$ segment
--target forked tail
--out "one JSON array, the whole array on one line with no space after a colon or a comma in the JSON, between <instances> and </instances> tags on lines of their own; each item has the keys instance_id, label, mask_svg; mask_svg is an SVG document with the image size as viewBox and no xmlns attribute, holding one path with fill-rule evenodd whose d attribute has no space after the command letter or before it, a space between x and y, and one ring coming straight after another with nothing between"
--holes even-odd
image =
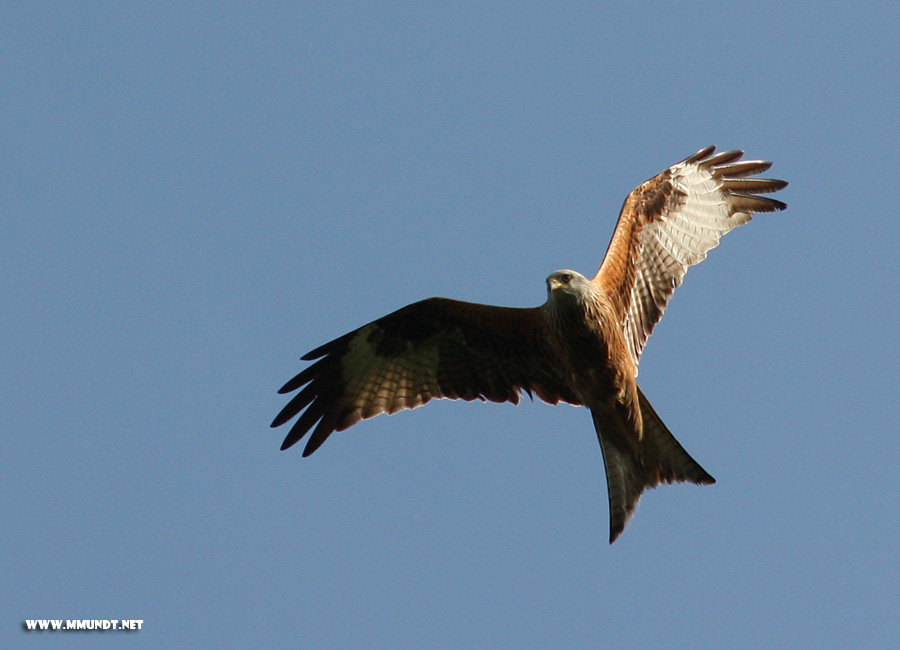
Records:
<instances>
[{"instance_id":1,"label":"forked tail","mask_svg":"<svg viewBox=\"0 0 900 650\"><path fill-rule=\"evenodd\" d=\"M654 487L663 482L667 483L688 481L697 484L711 484L716 482L681 446L656 413L642 392L638 388L643 424L643 439L635 442L619 418L618 426L611 426L610 414L591 411L604 459L608 486L610 518L610 543L615 541L632 515L644 489Z\"/></svg>"}]
</instances>

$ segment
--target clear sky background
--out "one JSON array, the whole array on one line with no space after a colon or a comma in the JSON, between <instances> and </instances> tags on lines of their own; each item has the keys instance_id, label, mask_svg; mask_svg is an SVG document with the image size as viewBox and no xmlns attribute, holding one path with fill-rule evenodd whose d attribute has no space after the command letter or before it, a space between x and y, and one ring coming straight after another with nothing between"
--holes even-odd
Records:
<instances>
[{"instance_id":1,"label":"clear sky background","mask_svg":"<svg viewBox=\"0 0 900 650\"><path fill-rule=\"evenodd\" d=\"M900 443L898 422L900 14L897 2L849 3L340 3L30 3L5 3L0 11L0 409L4 446L0 459L0 645L7 647L586 648L590 647L885 648L900 639ZM623 198L639 183L709 143L775 162L768 175L788 180L785 213L763 215L728 236L680 288L642 358L640 384L670 429L718 482L714 487L664 486L646 493L624 536L609 547L606 490L600 451L587 411L566 406L440 402L336 433L312 458L278 450L285 432L267 426L286 400L274 391L301 368L303 352L403 305L433 295L514 306L543 303L545 276L563 266L593 274L605 250ZM144 619L139 633L25 633L26 618Z\"/></svg>"}]
</instances>

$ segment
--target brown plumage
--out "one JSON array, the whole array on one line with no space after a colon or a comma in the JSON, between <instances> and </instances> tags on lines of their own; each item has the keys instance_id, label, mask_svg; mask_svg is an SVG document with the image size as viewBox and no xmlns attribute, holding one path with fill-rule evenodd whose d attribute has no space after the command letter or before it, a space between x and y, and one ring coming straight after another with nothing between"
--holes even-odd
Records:
<instances>
[{"instance_id":1,"label":"brown plumage","mask_svg":"<svg viewBox=\"0 0 900 650\"><path fill-rule=\"evenodd\" d=\"M299 391L273 420L273 428L297 417L281 447L287 449L313 430L302 455L312 454L331 434L375 415L420 406L433 398L518 402L522 391L553 404L565 402L590 408L605 463L609 491L610 543L622 532L644 489L665 482L714 483L714 479L686 453L658 416L636 384L638 365L645 343L690 266L702 261L725 233L749 221L751 213L784 210L785 203L759 195L777 191L788 185L784 181L753 177L769 168L768 161L741 161L742 151L716 153L709 146L642 184L627 196L603 263L591 281L574 271L560 270L547 277L548 301L534 308L508 308L434 298L414 303L308 352L302 359L315 362L284 385L279 393Z\"/></svg>"}]
</instances>

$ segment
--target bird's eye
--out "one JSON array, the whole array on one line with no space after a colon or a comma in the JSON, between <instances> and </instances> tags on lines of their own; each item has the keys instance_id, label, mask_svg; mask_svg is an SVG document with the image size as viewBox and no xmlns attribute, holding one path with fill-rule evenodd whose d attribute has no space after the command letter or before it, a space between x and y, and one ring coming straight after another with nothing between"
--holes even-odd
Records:
<instances>
[{"instance_id":1,"label":"bird's eye","mask_svg":"<svg viewBox=\"0 0 900 650\"><path fill-rule=\"evenodd\" d=\"M567 284L571 281L572 277L572 275L568 273L565 273L560 276L561 283Z\"/></svg>"}]
</instances>

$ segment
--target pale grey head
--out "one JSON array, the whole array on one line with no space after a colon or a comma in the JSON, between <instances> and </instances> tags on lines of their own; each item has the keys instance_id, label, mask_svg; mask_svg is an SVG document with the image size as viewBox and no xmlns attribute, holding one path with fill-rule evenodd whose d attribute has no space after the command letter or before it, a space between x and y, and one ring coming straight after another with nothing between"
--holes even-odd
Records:
<instances>
[{"instance_id":1,"label":"pale grey head","mask_svg":"<svg viewBox=\"0 0 900 650\"><path fill-rule=\"evenodd\" d=\"M568 269L561 269L551 274L546 280L548 296L548 300L558 300L567 297L584 297L592 294L594 288L591 282L578 272Z\"/></svg>"}]
</instances>

